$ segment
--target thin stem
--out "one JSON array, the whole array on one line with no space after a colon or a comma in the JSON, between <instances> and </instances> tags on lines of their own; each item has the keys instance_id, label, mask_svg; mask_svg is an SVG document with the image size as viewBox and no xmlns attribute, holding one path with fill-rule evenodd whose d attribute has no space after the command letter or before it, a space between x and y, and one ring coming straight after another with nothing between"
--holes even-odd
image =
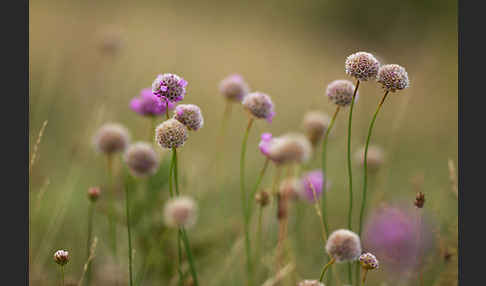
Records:
<instances>
[{"instance_id":1,"label":"thin stem","mask_svg":"<svg viewBox=\"0 0 486 286\"><path fill-rule=\"evenodd\" d=\"M174 196L173 191L173 176L172 176L174 168L175 158L175 152L173 152L169 170L169 194L171 198Z\"/></svg>"},{"instance_id":2,"label":"thin stem","mask_svg":"<svg viewBox=\"0 0 486 286\"><path fill-rule=\"evenodd\" d=\"M114 185L113 181L113 155L109 154L106 158L107 158L108 183L108 189L111 194L110 211L110 215L108 216L110 229L111 233L111 239L115 260L116 262L117 260L117 251L116 228L115 216L116 202L116 198Z\"/></svg>"},{"instance_id":3,"label":"thin stem","mask_svg":"<svg viewBox=\"0 0 486 286\"><path fill-rule=\"evenodd\" d=\"M169 101L168 99L164 99L166 100L166 118L168 121L169 117Z\"/></svg>"},{"instance_id":4,"label":"thin stem","mask_svg":"<svg viewBox=\"0 0 486 286\"><path fill-rule=\"evenodd\" d=\"M335 111L333 115L329 125L324 136L322 146L322 166L323 178L326 178L326 158L327 160L326 153L327 143L330 132L335 122L335 120L339 112L340 108L340 106L338 106ZM327 234L329 233L329 229L327 220L326 209L327 211L326 202L326 195L327 197L326 191L327 187L326 184L323 184L322 199L321 203L322 213L323 220L325 229Z\"/></svg>"},{"instance_id":5,"label":"thin stem","mask_svg":"<svg viewBox=\"0 0 486 286\"><path fill-rule=\"evenodd\" d=\"M62 265L60 266L61 272L61 285L64 286L64 279L65 281L64 276L64 265Z\"/></svg>"},{"instance_id":6,"label":"thin stem","mask_svg":"<svg viewBox=\"0 0 486 286\"><path fill-rule=\"evenodd\" d=\"M308 178L308 183L313 193L314 200L314 204L316 212L320 220L322 235L323 240L323 244L325 244L327 235L326 233L322 215L319 206L319 200L316 193L314 186Z\"/></svg>"},{"instance_id":7,"label":"thin stem","mask_svg":"<svg viewBox=\"0 0 486 286\"><path fill-rule=\"evenodd\" d=\"M179 192L178 175L178 163L177 154L177 150L174 146L173 151L173 163L174 161L173 173L175 185L175 190L176 196L179 196Z\"/></svg>"},{"instance_id":8,"label":"thin stem","mask_svg":"<svg viewBox=\"0 0 486 286\"><path fill-rule=\"evenodd\" d=\"M248 283L251 284L252 278L252 273L250 249L249 226L247 220L248 213L247 206L247 202L248 198L245 189L245 160L246 148L249 132L251 128L254 121L253 117L250 117L248 123L247 127L244 134L240 159L240 181L241 201L244 220L245 240L247 272L248 278Z\"/></svg>"},{"instance_id":9,"label":"thin stem","mask_svg":"<svg viewBox=\"0 0 486 286\"><path fill-rule=\"evenodd\" d=\"M178 229L177 241L178 249L178 265L179 281L179 285L183 285L183 281L182 264L182 256L181 237L181 231L182 230Z\"/></svg>"},{"instance_id":10,"label":"thin stem","mask_svg":"<svg viewBox=\"0 0 486 286\"><path fill-rule=\"evenodd\" d=\"M333 264L334 264L335 260L335 258L332 258L323 268L322 272L321 273L319 281L322 282L324 276L328 268Z\"/></svg>"},{"instance_id":11,"label":"thin stem","mask_svg":"<svg viewBox=\"0 0 486 286\"><path fill-rule=\"evenodd\" d=\"M263 208L260 204L258 212L257 236L257 248L256 246L257 252L256 259L259 259L261 251L262 243L262 236L261 232L262 226L262 220Z\"/></svg>"},{"instance_id":12,"label":"thin stem","mask_svg":"<svg viewBox=\"0 0 486 286\"><path fill-rule=\"evenodd\" d=\"M250 194L248 204L248 213L251 214L252 203L251 205L251 203L260 185L265 173L270 161L268 158L265 161L264 165L261 170L258 177L254 187L253 188L252 192Z\"/></svg>"},{"instance_id":13,"label":"thin stem","mask_svg":"<svg viewBox=\"0 0 486 286\"><path fill-rule=\"evenodd\" d=\"M133 285L132 268L132 251L131 238L130 217L129 207L130 205L130 198L129 193L128 184L125 185L126 205L126 220L127 226L128 244L128 248L129 254L128 252L129 262L129 285L131 286Z\"/></svg>"},{"instance_id":14,"label":"thin stem","mask_svg":"<svg viewBox=\"0 0 486 286\"><path fill-rule=\"evenodd\" d=\"M89 259L90 255L91 244L92 232L93 221L94 207L94 202L90 202L89 208L88 211L88 228L87 233L88 231L87 238L87 259ZM86 285L90 285L91 268L89 264L88 267L86 275Z\"/></svg>"},{"instance_id":15,"label":"thin stem","mask_svg":"<svg viewBox=\"0 0 486 286\"><path fill-rule=\"evenodd\" d=\"M367 278L367 274L368 270L366 269L364 269L362 280L362 286L366 285L365 284L366 278Z\"/></svg>"},{"instance_id":16,"label":"thin stem","mask_svg":"<svg viewBox=\"0 0 486 286\"><path fill-rule=\"evenodd\" d=\"M194 260L190 247L188 238L184 228L182 228L180 229L182 238L185 248L186 252L189 262L190 270L193 278L194 286L198 286L197 272L196 271Z\"/></svg>"}]
</instances>

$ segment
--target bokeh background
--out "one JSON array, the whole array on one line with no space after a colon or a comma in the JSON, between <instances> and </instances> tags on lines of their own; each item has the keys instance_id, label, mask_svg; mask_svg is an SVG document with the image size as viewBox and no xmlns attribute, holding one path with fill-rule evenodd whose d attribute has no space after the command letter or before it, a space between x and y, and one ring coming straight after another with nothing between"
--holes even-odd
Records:
<instances>
[{"instance_id":1,"label":"bokeh background","mask_svg":"<svg viewBox=\"0 0 486 286\"><path fill-rule=\"evenodd\" d=\"M221 149L216 143L223 117L224 101L218 91L219 80L232 73L240 73L254 90L262 91L272 96L277 113L272 124L260 120L250 134L247 162L247 179L253 183L264 161L257 148L260 134L265 131L278 135L291 131L302 131L302 118L307 110L322 110L331 115L334 109L325 96L326 85L335 79L347 78L344 71L344 59L351 53L362 50L374 53L382 63L397 63L407 68L411 82L410 88L390 96L378 118L372 141L386 151L386 162L378 176L369 210L384 204L412 204L418 188L427 194L426 213L435 242L429 253L424 285L455 285L457 281L457 262L454 255L447 265L442 260L443 246L457 248L457 200L451 189L448 161L458 162L458 93L457 0L293 1L289 0L245 1L96 1L34 0L30 2L29 42L30 80L29 109L31 154L43 123L48 120L30 177L30 280L32 285L54 285L57 281L57 270L52 260L53 251L63 248L70 250L72 258L66 270L68 280L78 281L85 261L85 246L87 206L86 191L89 186L106 184L105 159L93 150L92 136L104 122L119 122L128 127L134 141L151 139L149 122L129 109L129 101L144 88L149 87L158 73L171 72L183 76L189 83L185 102L200 105L206 123L201 130L191 135L181 154L182 191L196 198L200 207L198 225L190 232L202 285L245 285L242 221L239 198L239 152L247 117L240 107L235 106L228 124L229 130ZM299 221L291 221L289 232L295 259L294 279L317 278L324 261L319 224L312 205L299 203ZM347 181L345 149L347 110L340 113L329 144L328 178L333 183L329 193L329 220L332 228L344 227L346 221ZM373 82L360 85L360 97L354 113L352 149L356 150L364 143L368 124L383 91ZM113 262L104 235L106 219L100 211L96 216L95 233L99 237L93 285L112 285L102 279L118 275L122 286L126 280L125 255L120 269ZM413 285L412 275L393 276L384 269L369 275L369 285ZM171 275L153 269L143 277L143 285L164 285L176 282ZM138 255L143 246L135 234L135 270L143 264L144 258ZM154 248L155 260L162 260L173 244ZM208 167L218 152L223 159L217 172ZM125 230L119 228L120 253L125 254ZM355 167L355 190L361 190L361 171ZM271 222L274 212L266 210L269 233L277 227ZM262 186L270 187L274 169L269 169ZM157 222L162 214L162 205L154 207L152 215ZM271 233L266 244L270 246L274 243ZM355 206L361 200L356 191ZM164 185L160 192L168 192ZM317 159L312 166L319 167Z\"/></svg>"}]
</instances>

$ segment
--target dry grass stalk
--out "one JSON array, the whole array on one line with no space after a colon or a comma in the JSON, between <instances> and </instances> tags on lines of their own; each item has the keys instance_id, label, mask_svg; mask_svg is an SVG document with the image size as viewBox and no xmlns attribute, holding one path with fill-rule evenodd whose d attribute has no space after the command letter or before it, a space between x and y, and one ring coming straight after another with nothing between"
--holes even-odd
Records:
<instances>
[{"instance_id":1,"label":"dry grass stalk","mask_svg":"<svg viewBox=\"0 0 486 286\"><path fill-rule=\"evenodd\" d=\"M456 171L455 166L453 160L449 158L448 162L449 172L449 176L452 189L452 191L455 195L457 199L458 197L458 187L457 182Z\"/></svg>"},{"instance_id":2,"label":"dry grass stalk","mask_svg":"<svg viewBox=\"0 0 486 286\"><path fill-rule=\"evenodd\" d=\"M85 264L84 265L82 274L80 279L78 283L78 286L81 286L85 275L88 269L88 267L92 260L95 256L94 256L98 240L99 239L95 236L92 243L90 247L90 253L88 258Z\"/></svg>"},{"instance_id":3,"label":"dry grass stalk","mask_svg":"<svg viewBox=\"0 0 486 286\"><path fill-rule=\"evenodd\" d=\"M48 122L49 121L45 120L39 132L39 134L36 142L34 146L33 151L30 162L29 167L29 176L30 176L32 168L35 162L38 151L39 146L41 142L42 137Z\"/></svg>"},{"instance_id":4,"label":"dry grass stalk","mask_svg":"<svg viewBox=\"0 0 486 286\"><path fill-rule=\"evenodd\" d=\"M262 286L271 286L275 285L279 282L286 276L290 273L295 269L295 264L293 263L289 263L278 271L275 276L270 278L263 283Z\"/></svg>"}]
</instances>

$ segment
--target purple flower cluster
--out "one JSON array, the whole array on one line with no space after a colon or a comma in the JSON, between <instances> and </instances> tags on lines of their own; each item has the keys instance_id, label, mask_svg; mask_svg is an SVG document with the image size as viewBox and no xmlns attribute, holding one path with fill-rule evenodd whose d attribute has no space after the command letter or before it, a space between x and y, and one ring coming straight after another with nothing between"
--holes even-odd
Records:
<instances>
[{"instance_id":1,"label":"purple flower cluster","mask_svg":"<svg viewBox=\"0 0 486 286\"><path fill-rule=\"evenodd\" d=\"M157 116L165 114L167 111L167 103L156 96L152 93L152 89L146 88L141 91L139 96L132 99L130 103L130 108L137 113L143 116ZM170 110L174 108L174 104L171 102L169 102L168 106Z\"/></svg>"},{"instance_id":2,"label":"purple flower cluster","mask_svg":"<svg viewBox=\"0 0 486 286\"><path fill-rule=\"evenodd\" d=\"M301 194L300 193L301 197L309 201L310 202L314 202L316 198L319 198L322 193L323 189L324 180L321 168L305 173L302 177L302 183L304 187ZM315 191L315 196L313 195Z\"/></svg>"},{"instance_id":3,"label":"purple flower cluster","mask_svg":"<svg viewBox=\"0 0 486 286\"><path fill-rule=\"evenodd\" d=\"M152 85L152 90L153 94L164 99L174 103L182 100L186 92L187 81L181 77L174 74L166 73L157 76Z\"/></svg>"}]
</instances>

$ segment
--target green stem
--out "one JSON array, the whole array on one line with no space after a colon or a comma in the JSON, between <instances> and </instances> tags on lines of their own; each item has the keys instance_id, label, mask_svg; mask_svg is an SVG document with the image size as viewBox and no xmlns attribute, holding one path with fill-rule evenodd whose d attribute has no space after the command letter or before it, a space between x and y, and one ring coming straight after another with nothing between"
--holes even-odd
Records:
<instances>
[{"instance_id":1,"label":"green stem","mask_svg":"<svg viewBox=\"0 0 486 286\"><path fill-rule=\"evenodd\" d=\"M181 231L182 230L178 229L177 241L178 249L178 265L179 281L179 285L183 285L183 281L182 264L182 256L181 237Z\"/></svg>"},{"instance_id":2,"label":"green stem","mask_svg":"<svg viewBox=\"0 0 486 286\"><path fill-rule=\"evenodd\" d=\"M173 169L173 173L175 185L175 190L176 196L179 196L179 192L178 175L178 163L177 154L177 150L174 146L173 149L173 160L174 164Z\"/></svg>"},{"instance_id":3,"label":"green stem","mask_svg":"<svg viewBox=\"0 0 486 286\"><path fill-rule=\"evenodd\" d=\"M256 193L257 192L265 173L270 161L268 158L265 161L264 165L260 172L259 177L258 177L254 187L249 197L248 204L248 213L251 214L252 205L251 201L252 202Z\"/></svg>"},{"instance_id":4,"label":"green stem","mask_svg":"<svg viewBox=\"0 0 486 286\"><path fill-rule=\"evenodd\" d=\"M365 284L366 279L368 270L365 269L363 273L362 284L362 286L366 285Z\"/></svg>"},{"instance_id":5,"label":"green stem","mask_svg":"<svg viewBox=\"0 0 486 286\"><path fill-rule=\"evenodd\" d=\"M319 281L322 282L324 275L329 267L333 264L334 264L335 260L333 257L323 268L322 272L321 273Z\"/></svg>"},{"instance_id":6,"label":"green stem","mask_svg":"<svg viewBox=\"0 0 486 286\"><path fill-rule=\"evenodd\" d=\"M322 166L323 178L326 178L326 159L327 159L326 155L327 143L330 132L335 122L338 113L339 113L340 108L339 105L336 109L327 129L323 139L322 148ZM326 201L326 188L327 188L326 184L323 184L323 189L321 197L322 197L321 202L322 209L321 212L323 219L324 225L326 232L326 236L329 232L329 229L327 219L326 210L327 212Z\"/></svg>"},{"instance_id":7,"label":"green stem","mask_svg":"<svg viewBox=\"0 0 486 286\"><path fill-rule=\"evenodd\" d=\"M108 216L110 229L111 240L115 261L117 261L117 251L116 228L115 216L116 204L116 197L115 193L116 193L113 181L113 155L109 154L106 158L107 158L108 181L108 189L111 195L111 201L109 205L110 207L110 215Z\"/></svg>"},{"instance_id":8,"label":"green stem","mask_svg":"<svg viewBox=\"0 0 486 286\"><path fill-rule=\"evenodd\" d=\"M166 99L166 119L169 120L169 101L170 100Z\"/></svg>"},{"instance_id":9,"label":"green stem","mask_svg":"<svg viewBox=\"0 0 486 286\"><path fill-rule=\"evenodd\" d=\"M127 226L128 244L128 248L129 254L128 252L129 264L129 285L131 286L133 285L132 268L132 249L131 238L130 217L129 207L130 205L130 198L129 194L128 183L125 184L126 208L126 220ZM128 181L128 178L125 179Z\"/></svg>"},{"instance_id":10,"label":"green stem","mask_svg":"<svg viewBox=\"0 0 486 286\"><path fill-rule=\"evenodd\" d=\"M90 202L90 205L88 211L88 228L87 233L88 231L87 240L87 249L86 251L87 253L86 256L89 260L91 243L92 233L93 219L94 209L94 202ZM91 267L91 262L88 266L86 274L86 285L90 285Z\"/></svg>"},{"instance_id":11,"label":"green stem","mask_svg":"<svg viewBox=\"0 0 486 286\"><path fill-rule=\"evenodd\" d=\"M248 283L251 284L252 278L252 270L251 263L250 248L249 227L247 217L248 216L247 201L248 200L247 195L245 191L245 161L246 147L250 129L251 129L254 119L250 116L247 127L244 134L242 145L240 160L240 185L241 199L242 209L244 220L245 243L246 255L246 261L247 271Z\"/></svg>"},{"instance_id":12,"label":"green stem","mask_svg":"<svg viewBox=\"0 0 486 286\"><path fill-rule=\"evenodd\" d=\"M60 285L64 286L64 280L65 282L64 275L64 265L62 265L61 268L61 282L62 284Z\"/></svg>"},{"instance_id":13,"label":"green stem","mask_svg":"<svg viewBox=\"0 0 486 286\"><path fill-rule=\"evenodd\" d=\"M174 163L176 158L175 152L173 152L172 155L172 157L169 169L169 194L171 198L174 196L173 191L173 178L172 173L173 175Z\"/></svg>"},{"instance_id":14,"label":"green stem","mask_svg":"<svg viewBox=\"0 0 486 286\"><path fill-rule=\"evenodd\" d=\"M257 235L257 250L256 259L259 259L261 251L262 243L262 234L261 230L262 226L262 218L263 208L260 204L258 212L258 216Z\"/></svg>"}]
</instances>

